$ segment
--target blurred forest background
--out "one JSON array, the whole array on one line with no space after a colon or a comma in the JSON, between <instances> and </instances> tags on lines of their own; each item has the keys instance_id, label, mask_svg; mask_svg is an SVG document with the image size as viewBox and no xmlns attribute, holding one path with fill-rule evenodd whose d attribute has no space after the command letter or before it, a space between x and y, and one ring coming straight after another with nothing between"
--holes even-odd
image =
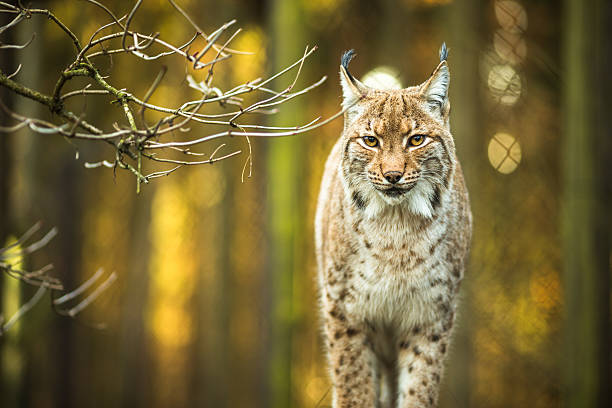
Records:
<instances>
[{"instance_id":1,"label":"blurred forest background","mask_svg":"<svg viewBox=\"0 0 612 408\"><path fill-rule=\"evenodd\" d=\"M452 128L471 196L475 233L457 335L441 396L441 407L604 407L610 400L610 184L610 108L611 13L605 1L499 0L266 0L180 0L180 4L205 31L235 18L243 29L231 46L252 52L256 55L237 55L217 66L216 80L226 88L277 71L301 57L307 44L320 46L303 66L301 84L329 76L323 85L281 107L279 114L264 118L265 124L292 126L335 114L340 109L339 60L342 52L353 47L358 54L350 69L358 78L373 70L397 77L406 86L423 82L437 63L439 45L445 40L450 49ZM26 129L0 137L0 248L41 219L47 229L57 225L58 236L25 261L31 270L53 262L54 273L68 289L76 287L100 268L117 272L118 281L75 319L59 316L49 307L48 296L0 338L1 407L327 407L332 403L318 321L313 244L313 218L323 164L342 127L341 118L310 133L288 138L252 138L252 177L241 179L246 153L210 165L185 167L145 185L138 195L132 173L105 168L85 169L83 162L105 160L112 150L98 143L70 142L58 135L37 135ZM36 32L36 39L24 50L0 50L0 69L7 74L24 64L15 79L50 94L61 70L75 58L67 37L43 16L33 16L0 37L2 43L24 43ZM169 72L151 99L170 104L189 99L185 73L201 81L204 74L178 58L134 64L132 57L117 55L104 70L116 84L145 92L163 64ZM148 0L142 4L132 25L140 30L187 40L194 32L165 0ZM83 41L110 18L98 8L77 0L30 1L33 6L51 9ZM0 312L7 318L37 290L6 275L0 277ZM0 99L18 112L45 118L49 109L0 87ZM102 117L119 108L91 95L86 109ZM130 12L133 2L106 0L102 2L118 16ZM222 141L246 151L243 137Z\"/></svg>"}]
</instances>

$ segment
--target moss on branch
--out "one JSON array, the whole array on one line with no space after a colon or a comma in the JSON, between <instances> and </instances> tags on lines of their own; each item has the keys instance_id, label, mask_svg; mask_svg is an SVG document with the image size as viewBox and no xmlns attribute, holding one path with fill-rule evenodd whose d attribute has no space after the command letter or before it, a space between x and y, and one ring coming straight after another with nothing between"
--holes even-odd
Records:
<instances>
[{"instance_id":1,"label":"moss on branch","mask_svg":"<svg viewBox=\"0 0 612 408\"><path fill-rule=\"evenodd\" d=\"M30 88L24 86L14 81L6 75L0 70L0 85L1 85L18 94L28 98L34 100L51 108L53 101L51 97Z\"/></svg>"}]
</instances>

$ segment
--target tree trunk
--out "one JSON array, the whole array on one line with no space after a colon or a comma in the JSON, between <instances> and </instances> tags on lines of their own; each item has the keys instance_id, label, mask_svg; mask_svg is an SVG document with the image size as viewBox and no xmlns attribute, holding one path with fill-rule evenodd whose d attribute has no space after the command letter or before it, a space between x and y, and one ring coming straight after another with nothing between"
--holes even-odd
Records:
<instances>
[{"instance_id":1,"label":"tree trunk","mask_svg":"<svg viewBox=\"0 0 612 408\"><path fill-rule=\"evenodd\" d=\"M292 378L292 337L294 326L294 286L293 275L302 263L299 259L303 257L301 240L303 236L300 217L302 205L301 201L302 193L301 184L303 164L301 156L303 141L299 136L269 140L267 156L268 184L269 258L269 281L272 287L270 354L269 378L271 390L270 407L286 407L295 405L291 394ZM272 0L270 4L269 24L272 35L271 43L275 45L271 55L271 72L277 72L293 61L301 56L305 44L301 16L302 12L300 3L280 0ZM273 117L274 126L300 123L301 117L300 100L281 106L281 112ZM281 89L290 83L290 77L282 77L276 83L276 88Z\"/></svg>"},{"instance_id":2,"label":"tree trunk","mask_svg":"<svg viewBox=\"0 0 612 408\"><path fill-rule=\"evenodd\" d=\"M577 0L565 0L564 75L564 121L563 155L564 195L562 220L565 290L565 359L564 363L565 381L565 402L567 407L610 407L610 263L610 182L612 173L608 167L611 160L609 106L610 83L604 62L610 62L609 25L610 6L603 0L588 2Z\"/></svg>"},{"instance_id":3,"label":"tree trunk","mask_svg":"<svg viewBox=\"0 0 612 408\"><path fill-rule=\"evenodd\" d=\"M481 0L458 0L445 10L442 27L449 27L444 31L446 43L450 50L449 61L451 76L450 94L451 102L451 126L457 149L457 154L461 163L469 192L471 197L479 197L478 189L482 182L478 179L482 171L477 165L484 162L477 157L485 157L484 150L486 143L482 136L482 121L479 116L482 111L480 96L481 83L478 66L483 38L480 25L484 8ZM471 276L479 272L468 265L462 287L461 301L451 354L444 386L446 391L441 392L440 406L465 407L471 406L470 401L473 353L471 332L474 328L470 325L471 317ZM473 214L481 214L477 207L478 200L471 200Z\"/></svg>"},{"instance_id":4,"label":"tree trunk","mask_svg":"<svg viewBox=\"0 0 612 408\"><path fill-rule=\"evenodd\" d=\"M131 210L130 220L131 224L129 242L131 246L130 253L134 255L127 261L127 266L123 272L126 276L126 287L129 294L122 305L123 315L121 319L120 340L120 348L117 353L121 356L120 391L121 401L116 404L125 407L151 406L151 393L146 391L151 388L151 367L150 348L146 338L146 310L149 293L150 279L149 273L150 263L151 244L147 238L151 217L151 205L155 190L155 186L149 185L137 196Z\"/></svg>"},{"instance_id":5,"label":"tree trunk","mask_svg":"<svg viewBox=\"0 0 612 408\"><path fill-rule=\"evenodd\" d=\"M27 127L12 134L0 134L0 149L2 154L7 156L0 159L0 179L3 186L0 186L0 205L5 208L0 209L0 225L4 225L0 232L0 247L4 246L9 235L18 235L26 231L35 222L28 211L35 200L36 190L37 170L29 163L35 163L41 151L35 141L35 137ZM1 392L2 397L0 404L11 406L21 404L27 400L27 371L31 370L25 357L23 344L27 342L24 329L33 326L22 321L7 334L6 343L2 344L3 352L0 377L4 383ZM3 50L3 58L10 55L0 69L9 74L17 69L18 61L24 65L16 78L35 87L40 81L40 69L41 51L40 42L33 41L26 49L13 51ZM41 110L37 102L12 94L3 87L0 100L13 110L27 116L38 117ZM28 24L24 22L14 28L6 31L4 40L8 43L22 44L29 40L33 32L39 32L45 21L34 18ZM31 289L7 276L0 278L10 280L10 287L4 289L17 291L21 304L27 301L33 294ZM26 268L32 265L29 257L24 260ZM14 124L14 121L2 120L5 125ZM11 316L4 313L5 320ZM10 361L4 361L4 357L9 357ZM32 318L27 314L24 319ZM43 228L49 228L47 223ZM16 310L5 311L11 313Z\"/></svg>"},{"instance_id":6,"label":"tree trunk","mask_svg":"<svg viewBox=\"0 0 612 408\"><path fill-rule=\"evenodd\" d=\"M11 159L12 147L11 138L4 134L0 136L0 247L4 247L10 233L13 228L11 224L12 214L9 197L9 186L12 173L13 162ZM1 394L0 403L7 406L14 402L13 397L14 385L8 381L11 379L6 371L6 364L4 353L8 352L8 343L5 337L0 337L0 396ZM10 52L4 51L3 57L0 61L0 70L5 73L11 73L15 68L15 63L14 52ZM6 88L0 86L0 99L10 110L14 109L14 103L15 95ZM9 317L4 310L4 292L5 280L9 277L0 276L0 311L6 321ZM3 39L6 43L16 43L14 30L7 30ZM5 13L0 16L0 25L8 24L12 15ZM0 126L7 126L11 123L4 113L0 118Z\"/></svg>"}]
</instances>

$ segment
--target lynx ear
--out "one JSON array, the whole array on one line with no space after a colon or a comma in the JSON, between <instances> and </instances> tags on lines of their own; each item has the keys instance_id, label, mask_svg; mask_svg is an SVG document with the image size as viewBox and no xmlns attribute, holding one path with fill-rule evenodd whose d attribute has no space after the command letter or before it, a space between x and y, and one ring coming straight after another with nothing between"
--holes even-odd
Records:
<instances>
[{"instance_id":1,"label":"lynx ear","mask_svg":"<svg viewBox=\"0 0 612 408\"><path fill-rule=\"evenodd\" d=\"M348 123L352 121L359 113L357 102L368 93L369 88L351 75L348 69L348 66L350 62L355 55L354 50L350 50L345 52L341 59L340 74L340 81L343 92L343 101L342 105L345 110L345 122Z\"/></svg>"},{"instance_id":2,"label":"lynx ear","mask_svg":"<svg viewBox=\"0 0 612 408\"><path fill-rule=\"evenodd\" d=\"M432 111L439 115L441 118L446 119L449 112L450 107L448 99L448 89L450 80L450 76L446 60L448 55L448 51L444 42L440 50L440 62L428 80L420 86L422 96L430 107Z\"/></svg>"}]
</instances>

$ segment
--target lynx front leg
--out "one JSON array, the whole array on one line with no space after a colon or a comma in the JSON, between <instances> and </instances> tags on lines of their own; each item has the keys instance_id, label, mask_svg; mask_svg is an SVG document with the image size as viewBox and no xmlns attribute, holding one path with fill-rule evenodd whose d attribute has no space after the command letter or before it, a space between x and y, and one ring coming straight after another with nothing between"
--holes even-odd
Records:
<instances>
[{"instance_id":1,"label":"lynx front leg","mask_svg":"<svg viewBox=\"0 0 612 408\"><path fill-rule=\"evenodd\" d=\"M376 406L375 376L374 371L375 356L368 344L364 331L360 328L352 326L346 321L342 322L336 319L326 321L326 332L328 343L331 374L334 391L333 408L371 408Z\"/></svg>"},{"instance_id":2,"label":"lynx front leg","mask_svg":"<svg viewBox=\"0 0 612 408\"><path fill-rule=\"evenodd\" d=\"M400 343L398 357L399 361L399 408L428 408L437 406L438 393L444 365L444 361L451 332L447 331L443 333L435 332L413 336L409 339L404 340Z\"/></svg>"},{"instance_id":3,"label":"lynx front leg","mask_svg":"<svg viewBox=\"0 0 612 408\"><path fill-rule=\"evenodd\" d=\"M378 408L393 408L396 397L396 390L397 390L395 382L397 378L394 367L391 367L379 361L378 368L379 383L380 391Z\"/></svg>"}]
</instances>

